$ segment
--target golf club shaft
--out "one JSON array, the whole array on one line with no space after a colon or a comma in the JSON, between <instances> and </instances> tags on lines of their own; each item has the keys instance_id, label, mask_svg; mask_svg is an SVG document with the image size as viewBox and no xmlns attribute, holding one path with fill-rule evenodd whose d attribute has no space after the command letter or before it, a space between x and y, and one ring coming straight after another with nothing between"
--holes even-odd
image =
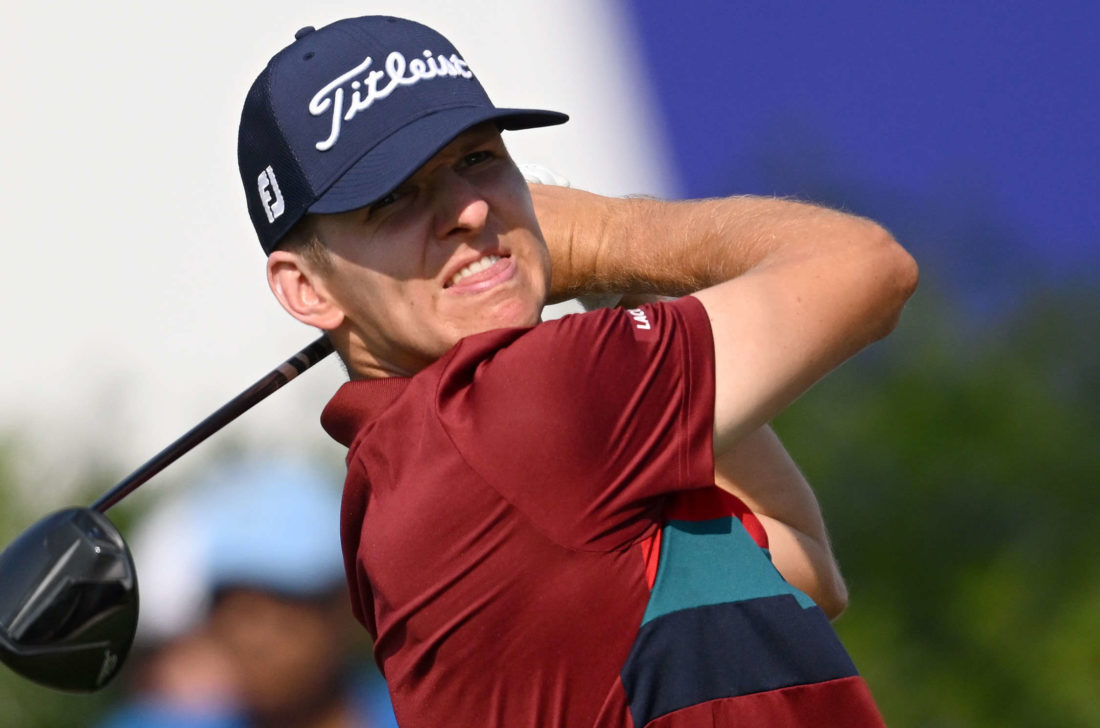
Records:
<instances>
[{"instance_id":1,"label":"golf club shaft","mask_svg":"<svg viewBox=\"0 0 1100 728\"><path fill-rule=\"evenodd\" d=\"M103 513L177 459L291 380L324 358L334 350L326 337L322 336L307 346L214 412L201 422L165 448L94 502L90 507L94 510Z\"/></svg>"}]
</instances>

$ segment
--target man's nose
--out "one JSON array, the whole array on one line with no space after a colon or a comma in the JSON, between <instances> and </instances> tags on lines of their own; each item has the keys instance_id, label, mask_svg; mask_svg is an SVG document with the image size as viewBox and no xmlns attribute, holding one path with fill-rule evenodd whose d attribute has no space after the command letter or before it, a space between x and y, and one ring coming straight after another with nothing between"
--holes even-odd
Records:
<instances>
[{"instance_id":1,"label":"man's nose","mask_svg":"<svg viewBox=\"0 0 1100 728\"><path fill-rule=\"evenodd\" d=\"M484 228L488 217L489 203L476 187L454 170L442 170L433 181L435 189L435 234L441 240L457 235L464 235L478 232Z\"/></svg>"}]
</instances>

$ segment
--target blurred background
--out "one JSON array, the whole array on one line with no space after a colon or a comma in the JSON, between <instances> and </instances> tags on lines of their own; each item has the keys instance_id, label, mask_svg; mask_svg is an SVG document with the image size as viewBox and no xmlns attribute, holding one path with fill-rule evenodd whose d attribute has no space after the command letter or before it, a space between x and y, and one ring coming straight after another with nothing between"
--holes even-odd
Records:
<instances>
[{"instance_id":1,"label":"blurred background","mask_svg":"<svg viewBox=\"0 0 1100 728\"><path fill-rule=\"evenodd\" d=\"M0 394L0 540L4 543L46 512L93 498L314 336L279 310L262 279L262 255L247 220L235 164L236 123L244 92L267 59L298 27L363 13L394 13L434 24L453 40L498 103L559 109L573 115L569 125L507 136L516 159L548 165L584 188L603 193L692 197L745 193L793 196L864 214L885 224L921 262L922 283L896 331L826 379L777 420L777 429L818 490L851 592L851 607L836 625L892 726L1100 726L1100 497L1100 243L1100 44L1094 42L1100 7L1089 2L848 0L832 3L621 0L564 0L554 3L470 2L197 2L173 6L118 0L92 4L7 3L0 79L7 102L0 145L5 167L0 194L8 241L0 314L8 343ZM196 490L216 463L286 453L307 459L338 488L342 454L317 426L319 411L344 374L333 360L310 372L156 478L110 514L130 538L175 491ZM67 697L36 688L0 670L0 724L14 728L92 725L136 683L132 673L103 695Z\"/></svg>"},{"instance_id":2,"label":"blurred background","mask_svg":"<svg viewBox=\"0 0 1100 728\"><path fill-rule=\"evenodd\" d=\"M80 726L95 720L95 728L397 728L385 683L369 658L369 638L350 615L339 539L340 481L323 468L296 457L267 454L253 457L234 455L212 463L201 477L142 512L128 539L138 576L140 607L136 638L121 681L111 689L101 718L82 710Z\"/></svg>"}]
</instances>

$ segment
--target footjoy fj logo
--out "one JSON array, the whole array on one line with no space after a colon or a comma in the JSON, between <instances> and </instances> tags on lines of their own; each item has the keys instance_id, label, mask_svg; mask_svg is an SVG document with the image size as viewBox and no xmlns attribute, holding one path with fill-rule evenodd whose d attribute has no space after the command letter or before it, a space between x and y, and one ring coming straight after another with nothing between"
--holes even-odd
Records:
<instances>
[{"instance_id":1,"label":"footjoy fj logo","mask_svg":"<svg viewBox=\"0 0 1100 728\"><path fill-rule=\"evenodd\" d=\"M269 164L259 175L257 182L261 201L270 224L285 211L285 203L272 168Z\"/></svg>"},{"instance_id":2,"label":"footjoy fj logo","mask_svg":"<svg viewBox=\"0 0 1100 728\"><path fill-rule=\"evenodd\" d=\"M395 51L388 55L383 70L369 70L374 60L368 56L361 64L338 77L323 87L311 100L308 107L311 115L318 116L331 112L331 130L328 138L315 144L317 151L328 151L339 139L343 122L351 121L358 113L367 109L375 102L387 98L398 86L410 86L425 80L448 77L473 78L473 73L469 71L466 63L456 54L446 57L442 55L434 56L430 50L423 50L423 57L407 61L402 53ZM351 92L350 102L345 111L345 91L348 86ZM378 85L382 79L389 79L384 85Z\"/></svg>"}]
</instances>

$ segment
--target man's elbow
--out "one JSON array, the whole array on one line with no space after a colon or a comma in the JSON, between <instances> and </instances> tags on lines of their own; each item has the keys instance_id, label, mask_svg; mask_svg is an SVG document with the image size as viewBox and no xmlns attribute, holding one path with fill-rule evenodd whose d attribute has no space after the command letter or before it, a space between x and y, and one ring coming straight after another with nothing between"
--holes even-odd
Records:
<instances>
[{"instance_id":1,"label":"man's elbow","mask_svg":"<svg viewBox=\"0 0 1100 728\"><path fill-rule=\"evenodd\" d=\"M816 601L829 620L835 620L847 609L849 602L849 593L842 577L838 574L830 585L822 590L817 596Z\"/></svg>"},{"instance_id":2,"label":"man's elbow","mask_svg":"<svg viewBox=\"0 0 1100 728\"><path fill-rule=\"evenodd\" d=\"M915 291L919 281L919 269L915 260L894 238L886 229L872 222L867 222L871 227L867 233L869 276L874 290L872 306L875 312L875 325L872 335L873 340L881 339L893 331L897 324L905 304Z\"/></svg>"}]
</instances>

